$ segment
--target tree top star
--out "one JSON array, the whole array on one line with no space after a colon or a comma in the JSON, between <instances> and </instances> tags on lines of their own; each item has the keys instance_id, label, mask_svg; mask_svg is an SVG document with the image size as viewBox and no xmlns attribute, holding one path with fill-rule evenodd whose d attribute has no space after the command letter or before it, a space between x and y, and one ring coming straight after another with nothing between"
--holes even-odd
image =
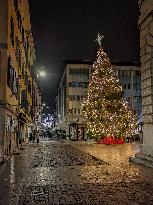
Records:
<instances>
[{"instance_id":1,"label":"tree top star","mask_svg":"<svg viewBox=\"0 0 153 205\"><path fill-rule=\"evenodd\" d=\"M104 37L104 35L102 35L98 34L97 37L98 38L94 41L98 42L99 46L103 45L102 44L102 41Z\"/></svg>"}]
</instances>

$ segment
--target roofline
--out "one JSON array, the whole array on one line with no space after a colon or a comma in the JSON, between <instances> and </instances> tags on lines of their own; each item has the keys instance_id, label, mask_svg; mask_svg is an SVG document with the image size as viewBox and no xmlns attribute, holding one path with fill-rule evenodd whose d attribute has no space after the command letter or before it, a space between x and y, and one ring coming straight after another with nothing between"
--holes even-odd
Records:
<instances>
[{"instance_id":1,"label":"roofline","mask_svg":"<svg viewBox=\"0 0 153 205\"><path fill-rule=\"evenodd\" d=\"M62 62L64 62L66 64L88 64L92 65L93 64L93 60L79 59L63 59Z\"/></svg>"},{"instance_id":2,"label":"roofline","mask_svg":"<svg viewBox=\"0 0 153 205\"><path fill-rule=\"evenodd\" d=\"M125 62L115 61L110 62L113 64L111 65L124 66L135 66L140 67L141 65L141 63L139 62Z\"/></svg>"},{"instance_id":3,"label":"roofline","mask_svg":"<svg viewBox=\"0 0 153 205\"><path fill-rule=\"evenodd\" d=\"M64 59L61 61L65 64L87 64L91 65L95 62L93 60L89 60L88 58L88 60L84 59L85 60L81 59ZM136 66L140 67L141 65L141 63L139 62L128 62L116 61L112 61L111 63L112 65L121 66Z\"/></svg>"}]
</instances>

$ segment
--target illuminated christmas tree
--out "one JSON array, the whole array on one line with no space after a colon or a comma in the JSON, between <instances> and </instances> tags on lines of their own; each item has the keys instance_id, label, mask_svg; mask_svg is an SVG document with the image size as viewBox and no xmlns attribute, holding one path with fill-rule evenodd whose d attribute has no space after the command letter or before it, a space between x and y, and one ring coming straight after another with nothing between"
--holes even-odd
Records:
<instances>
[{"instance_id":1,"label":"illuminated christmas tree","mask_svg":"<svg viewBox=\"0 0 153 205\"><path fill-rule=\"evenodd\" d=\"M98 139L103 138L109 136L116 138L123 138L128 135L130 135L134 132L136 124L136 120L131 110L129 109L128 102L124 100L123 95L123 90L121 85L120 85L118 77L115 75L111 65L110 60L107 55L104 51L101 45L101 41L102 37L100 35L98 38L100 47L97 53L97 58L93 65L94 71L92 75L90 83L88 88L87 97L82 104L82 109L84 116L86 120L86 126L88 130L94 137Z\"/></svg>"}]
</instances>

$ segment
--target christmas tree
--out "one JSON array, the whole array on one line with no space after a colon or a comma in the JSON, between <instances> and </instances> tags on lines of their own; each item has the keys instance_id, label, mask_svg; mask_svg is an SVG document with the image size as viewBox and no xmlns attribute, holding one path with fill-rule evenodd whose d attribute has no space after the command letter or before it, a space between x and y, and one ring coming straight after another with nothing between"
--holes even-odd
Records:
<instances>
[{"instance_id":1,"label":"christmas tree","mask_svg":"<svg viewBox=\"0 0 153 205\"><path fill-rule=\"evenodd\" d=\"M82 102L82 108L83 114L86 120L85 124L88 130L95 138L99 139L104 137L111 136L117 138L123 138L128 135L130 135L134 132L136 124L136 120L131 110L129 109L128 102L124 100L123 95L123 91L122 87L119 82L119 79L115 75L109 59L107 55L103 49L101 45L97 53L97 58L93 65L94 71L91 78L89 85L87 94L87 98Z\"/></svg>"}]
</instances>

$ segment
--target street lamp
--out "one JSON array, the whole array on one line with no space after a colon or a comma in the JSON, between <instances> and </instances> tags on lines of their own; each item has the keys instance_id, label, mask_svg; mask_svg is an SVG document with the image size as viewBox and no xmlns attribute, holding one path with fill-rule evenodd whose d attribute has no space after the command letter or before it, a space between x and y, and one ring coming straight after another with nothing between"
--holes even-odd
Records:
<instances>
[{"instance_id":1,"label":"street lamp","mask_svg":"<svg viewBox=\"0 0 153 205\"><path fill-rule=\"evenodd\" d=\"M46 76L46 72L45 71L41 71L37 74L37 78L40 77L45 77Z\"/></svg>"}]
</instances>

